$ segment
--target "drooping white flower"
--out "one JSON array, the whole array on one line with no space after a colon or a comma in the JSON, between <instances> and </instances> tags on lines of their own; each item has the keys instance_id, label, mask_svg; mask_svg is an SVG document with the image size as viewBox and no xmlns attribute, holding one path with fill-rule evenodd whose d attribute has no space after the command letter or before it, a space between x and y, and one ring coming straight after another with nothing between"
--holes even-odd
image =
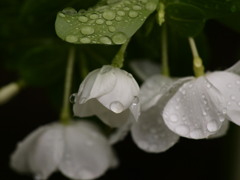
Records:
<instances>
[{"instance_id":1,"label":"drooping white flower","mask_svg":"<svg viewBox=\"0 0 240 180\"><path fill-rule=\"evenodd\" d=\"M70 179L94 179L104 174L107 169L117 164L117 161L107 140L101 133L97 127L90 123L85 121L81 121L79 122L75 122L69 125L63 125L59 123L55 123L43 126L34 131L21 142L11 157L11 167L21 173L30 173L34 175L36 179L46 180L54 171L58 170Z\"/></svg>"},{"instance_id":2,"label":"drooping white flower","mask_svg":"<svg viewBox=\"0 0 240 180\"><path fill-rule=\"evenodd\" d=\"M171 131L165 124L162 117L162 111L167 100L171 97L181 84L189 80L189 78L183 79L176 84L173 79L160 75L154 75L146 80L141 87L140 94L141 110L141 114L138 121L134 123L131 129L131 133L134 141L138 147L148 152L157 153L165 151L174 145L178 140L179 136ZM171 91L168 90L171 86Z\"/></svg>"},{"instance_id":3,"label":"drooping white flower","mask_svg":"<svg viewBox=\"0 0 240 180\"><path fill-rule=\"evenodd\" d=\"M77 95L75 99L75 103L73 109L75 115L81 117L85 117L95 115L97 115L103 122L112 127L119 127L126 123L131 115L136 120L138 119L140 108L138 97L139 93L139 87L132 75L121 69L109 65L105 65L101 68L95 70L88 74L88 75L81 84Z\"/></svg>"},{"instance_id":4,"label":"drooping white flower","mask_svg":"<svg viewBox=\"0 0 240 180\"><path fill-rule=\"evenodd\" d=\"M197 139L207 138L213 136L219 136L225 133L227 128L228 122L225 121L229 120L239 125L240 125L240 76L234 73L239 72L239 62L231 68L226 71L220 71L206 74L206 75L195 79L185 83L168 102L165 107L163 113L164 120L167 125L171 130L180 135L184 137L190 138Z\"/></svg>"}]
</instances>

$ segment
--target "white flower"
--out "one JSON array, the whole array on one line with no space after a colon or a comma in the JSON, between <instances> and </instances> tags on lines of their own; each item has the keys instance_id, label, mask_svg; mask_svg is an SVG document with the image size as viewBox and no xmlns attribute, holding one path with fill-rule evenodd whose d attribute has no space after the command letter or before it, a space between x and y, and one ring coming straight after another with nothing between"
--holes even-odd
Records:
<instances>
[{"instance_id":1,"label":"white flower","mask_svg":"<svg viewBox=\"0 0 240 180\"><path fill-rule=\"evenodd\" d=\"M112 127L119 127L126 123L131 115L136 120L138 119L140 108L138 97L139 93L139 87L132 75L121 69L108 65L104 65L101 69L97 69L88 74L88 75L81 84L77 95L75 101L76 101L73 107L74 114L80 117L85 117L95 115L97 115L103 122Z\"/></svg>"},{"instance_id":2,"label":"white flower","mask_svg":"<svg viewBox=\"0 0 240 180\"><path fill-rule=\"evenodd\" d=\"M160 75L154 75L146 80L142 86L140 91L141 113L138 122L134 123L132 127L131 132L134 141L138 146L138 147L148 152L157 153L165 151L174 145L178 140L179 136L174 133L166 126L164 122L161 114L164 106L168 99L171 97L181 84L189 80L190 79L183 79L175 85L173 79ZM171 86L171 91L168 90Z\"/></svg>"},{"instance_id":3,"label":"white flower","mask_svg":"<svg viewBox=\"0 0 240 180\"><path fill-rule=\"evenodd\" d=\"M240 61L238 63L226 71L220 71L209 73L204 76L197 78L185 83L168 102L165 107L163 113L164 120L167 125L171 130L180 135L184 137L196 139L207 138L213 136L218 136L222 135L226 132L228 124L228 120L240 125L240 76L234 73L238 73L240 68Z\"/></svg>"},{"instance_id":4,"label":"white flower","mask_svg":"<svg viewBox=\"0 0 240 180\"><path fill-rule=\"evenodd\" d=\"M21 142L11 157L11 167L17 171L23 173L30 173L35 175L35 179L46 180L54 171L59 170L66 176L72 179L94 179L102 175L109 167L116 165L117 162L110 146L106 139L94 125L84 121L76 122L69 125L63 125L59 123L55 123L43 126L34 131Z\"/></svg>"}]
</instances>

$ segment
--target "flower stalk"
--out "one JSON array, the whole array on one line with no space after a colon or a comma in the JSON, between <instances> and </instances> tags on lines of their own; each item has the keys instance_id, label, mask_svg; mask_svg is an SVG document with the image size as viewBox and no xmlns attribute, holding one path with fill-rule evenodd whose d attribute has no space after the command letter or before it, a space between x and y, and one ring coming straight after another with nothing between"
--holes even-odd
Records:
<instances>
[{"instance_id":1,"label":"flower stalk","mask_svg":"<svg viewBox=\"0 0 240 180\"><path fill-rule=\"evenodd\" d=\"M195 77L199 77L204 75L204 66L202 62L202 60L199 55L197 49L194 39L191 37L189 37L189 42L193 57L193 68Z\"/></svg>"},{"instance_id":2,"label":"flower stalk","mask_svg":"<svg viewBox=\"0 0 240 180\"><path fill-rule=\"evenodd\" d=\"M127 47L130 40L129 38L121 47L118 52L115 56L113 60L112 59L112 64L110 64L114 67L121 68L123 67L124 57L126 50Z\"/></svg>"},{"instance_id":3,"label":"flower stalk","mask_svg":"<svg viewBox=\"0 0 240 180\"><path fill-rule=\"evenodd\" d=\"M170 75L168 60L168 50L167 35L167 28L165 24L162 28L161 37L162 53L162 74L165 76L169 77Z\"/></svg>"},{"instance_id":4,"label":"flower stalk","mask_svg":"<svg viewBox=\"0 0 240 180\"><path fill-rule=\"evenodd\" d=\"M71 47L69 51L69 54L67 63L66 72L65 81L64 90L63 103L61 112L60 117L60 122L63 124L69 124L70 118L71 120L70 106L69 101L69 97L70 95L72 82L73 68L75 56L75 48L73 47Z\"/></svg>"}]
</instances>

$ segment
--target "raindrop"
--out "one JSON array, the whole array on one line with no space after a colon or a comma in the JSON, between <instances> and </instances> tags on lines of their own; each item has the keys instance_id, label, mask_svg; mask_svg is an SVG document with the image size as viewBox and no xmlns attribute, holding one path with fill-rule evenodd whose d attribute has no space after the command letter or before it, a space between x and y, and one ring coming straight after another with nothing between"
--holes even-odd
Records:
<instances>
[{"instance_id":1,"label":"raindrop","mask_svg":"<svg viewBox=\"0 0 240 180\"><path fill-rule=\"evenodd\" d=\"M81 28L81 33L85 35L89 35L94 33L94 28L93 28L89 26L86 26Z\"/></svg>"},{"instance_id":2,"label":"raindrop","mask_svg":"<svg viewBox=\"0 0 240 180\"><path fill-rule=\"evenodd\" d=\"M116 101L114 103L113 101L110 105L110 109L115 113L121 113L123 111L124 107L120 102Z\"/></svg>"},{"instance_id":3,"label":"raindrop","mask_svg":"<svg viewBox=\"0 0 240 180\"><path fill-rule=\"evenodd\" d=\"M222 114L225 114L223 115L227 114L227 109L225 107L222 111Z\"/></svg>"},{"instance_id":4,"label":"raindrop","mask_svg":"<svg viewBox=\"0 0 240 180\"><path fill-rule=\"evenodd\" d=\"M174 114L173 113L170 117L170 120L173 122L177 122L178 120L178 116Z\"/></svg>"},{"instance_id":5,"label":"raindrop","mask_svg":"<svg viewBox=\"0 0 240 180\"><path fill-rule=\"evenodd\" d=\"M66 17L63 13L60 12L58 15L61 17L64 17L62 18Z\"/></svg>"},{"instance_id":6,"label":"raindrop","mask_svg":"<svg viewBox=\"0 0 240 180\"><path fill-rule=\"evenodd\" d=\"M231 104L230 100L229 102L228 100L227 105L230 106Z\"/></svg>"},{"instance_id":7,"label":"raindrop","mask_svg":"<svg viewBox=\"0 0 240 180\"><path fill-rule=\"evenodd\" d=\"M134 11L130 11L128 15L130 16L128 17L134 18L138 16L138 12Z\"/></svg>"},{"instance_id":8,"label":"raindrop","mask_svg":"<svg viewBox=\"0 0 240 180\"><path fill-rule=\"evenodd\" d=\"M240 84L240 80L238 80L237 79L236 84Z\"/></svg>"},{"instance_id":9,"label":"raindrop","mask_svg":"<svg viewBox=\"0 0 240 180\"><path fill-rule=\"evenodd\" d=\"M69 8L65 8L61 11L65 14L70 14L68 15L77 14L77 11L73 8L67 7Z\"/></svg>"},{"instance_id":10,"label":"raindrop","mask_svg":"<svg viewBox=\"0 0 240 180\"><path fill-rule=\"evenodd\" d=\"M229 88L232 88L232 84L227 84L228 89Z\"/></svg>"},{"instance_id":11,"label":"raindrop","mask_svg":"<svg viewBox=\"0 0 240 180\"><path fill-rule=\"evenodd\" d=\"M180 134L178 135L183 135L183 136L188 134L189 132L189 128L185 125L181 125L177 127L176 126L175 132L176 130L176 133Z\"/></svg>"},{"instance_id":12,"label":"raindrop","mask_svg":"<svg viewBox=\"0 0 240 180\"><path fill-rule=\"evenodd\" d=\"M79 175L78 176L83 178L81 179L89 179L89 177L93 177L93 174L89 171L85 169L82 169L79 171L78 172Z\"/></svg>"},{"instance_id":13,"label":"raindrop","mask_svg":"<svg viewBox=\"0 0 240 180\"><path fill-rule=\"evenodd\" d=\"M148 0L140 0L140 2L145 3L147 3Z\"/></svg>"},{"instance_id":14,"label":"raindrop","mask_svg":"<svg viewBox=\"0 0 240 180\"><path fill-rule=\"evenodd\" d=\"M103 18L105 18L107 20L113 20L115 17L115 12L110 10L108 10L103 13Z\"/></svg>"},{"instance_id":15,"label":"raindrop","mask_svg":"<svg viewBox=\"0 0 240 180\"><path fill-rule=\"evenodd\" d=\"M116 30L117 29L113 26L111 26L107 29L111 32L115 32Z\"/></svg>"},{"instance_id":16,"label":"raindrop","mask_svg":"<svg viewBox=\"0 0 240 180\"><path fill-rule=\"evenodd\" d=\"M125 14L125 12L123 11L119 11L118 10L117 15L122 16L126 15Z\"/></svg>"},{"instance_id":17,"label":"raindrop","mask_svg":"<svg viewBox=\"0 0 240 180\"><path fill-rule=\"evenodd\" d=\"M232 95L231 98L233 100L237 99L236 98L236 97Z\"/></svg>"},{"instance_id":18,"label":"raindrop","mask_svg":"<svg viewBox=\"0 0 240 180\"><path fill-rule=\"evenodd\" d=\"M116 44L122 44L126 42L127 41L127 37L124 33L120 32L117 33L112 36L112 41Z\"/></svg>"},{"instance_id":19,"label":"raindrop","mask_svg":"<svg viewBox=\"0 0 240 180\"><path fill-rule=\"evenodd\" d=\"M97 19L99 17L98 14L93 13L92 15L91 13L90 17L89 15L90 19Z\"/></svg>"},{"instance_id":20,"label":"raindrop","mask_svg":"<svg viewBox=\"0 0 240 180\"><path fill-rule=\"evenodd\" d=\"M123 19L121 17L117 16L116 19L117 21L121 21Z\"/></svg>"},{"instance_id":21,"label":"raindrop","mask_svg":"<svg viewBox=\"0 0 240 180\"><path fill-rule=\"evenodd\" d=\"M139 99L136 95L133 100L132 105L137 105L139 103Z\"/></svg>"},{"instance_id":22,"label":"raindrop","mask_svg":"<svg viewBox=\"0 0 240 180\"><path fill-rule=\"evenodd\" d=\"M85 44L87 43L90 43L91 41L89 38L85 37L83 38L82 39L81 37L80 42Z\"/></svg>"},{"instance_id":23,"label":"raindrop","mask_svg":"<svg viewBox=\"0 0 240 180\"><path fill-rule=\"evenodd\" d=\"M197 130L192 130L194 131L190 132L190 137L194 139L197 139L202 138L203 134L201 130L199 129L195 129Z\"/></svg>"},{"instance_id":24,"label":"raindrop","mask_svg":"<svg viewBox=\"0 0 240 180\"><path fill-rule=\"evenodd\" d=\"M146 9L150 11L154 11L156 8L156 3L150 2L148 2L145 6Z\"/></svg>"},{"instance_id":25,"label":"raindrop","mask_svg":"<svg viewBox=\"0 0 240 180\"><path fill-rule=\"evenodd\" d=\"M76 103L76 99L77 93L72 94L69 98L69 101L72 103Z\"/></svg>"},{"instance_id":26,"label":"raindrop","mask_svg":"<svg viewBox=\"0 0 240 180\"><path fill-rule=\"evenodd\" d=\"M104 22L104 20L102 19L97 19L96 22L96 24L103 24Z\"/></svg>"},{"instance_id":27,"label":"raindrop","mask_svg":"<svg viewBox=\"0 0 240 180\"><path fill-rule=\"evenodd\" d=\"M206 87L207 85L207 88L211 88L211 84L207 83Z\"/></svg>"},{"instance_id":28,"label":"raindrop","mask_svg":"<svg viewBox=\"0 0 240 180\"><path fill-rule=\"evenodd\" d=\"M88 21L88 18L85 16L79 16L78 19L80 22L84 23Z\"/></svg>"},{"instance_id":29,"label":"raindrop","mask_svg":"<svg viewBox=\"0 0 240 180\"><path fill-rule=\"evenodd\" d=\"M205 116L207 115L207 114L204 110L202 114Z\"/></svg>"},{"instance_id":30,"label":"raindrop","mask_svg":"<svg viewBox=\"0 0 240 180\"><path fill-rule=\"evenodd\" d=\"M78 41L78 37L73 35L69 35L65 37L67 38L65 40L68 42L73 43Z\"/></svg>"},{"instance_id":31,"label":"raindrop","mask_svg":"<svg viewBox=\"0 0 240 180\"><path fill-rule=\"evenodd\" d=\"M107 26L108 25L112 25L112 21L106 21Z\"/></svg>"},{"instance_id":32,"label":"raindrop","mask_svg":"<svg viewBox=\"0 0 240 180\"><path fill-rule=\"evenodd\" d=\"M135 5L133 6L133 10L141 10L142 9L141 6Z\"/></svg>"},{"instance_id":33,"label":"raindrop","mask_svg":"<svg viewBox=\"0 0 240 180\"><path fill-rule=\"evenodd\" d=\"M218 130L218 126L216 122L212 121L213 122L209 122L207 125L207 128L209 132L214 132Z\"/></svg>"},{"instance_id":34,"label":"raindrop","mask_svg":"<svg viewBox=\"0 0 240 180\"><path fill-rule=\"evenodd\" d=\"M100 37L99 41L104 44L112 44L112 42L110 38L105 36L101 37Z\"/></svg>"}]
</instances>

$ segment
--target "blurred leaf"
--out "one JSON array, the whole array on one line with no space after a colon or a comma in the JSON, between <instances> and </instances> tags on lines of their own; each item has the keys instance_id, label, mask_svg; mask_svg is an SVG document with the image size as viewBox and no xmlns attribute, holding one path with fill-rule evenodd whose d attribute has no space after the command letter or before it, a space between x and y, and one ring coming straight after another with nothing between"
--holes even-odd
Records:
<instances>
[{"instance_id":1,"label":"blurred leaf","mask_svg":"<svg viewBox=\"0 0 240 180\"><path fill-rule=\"evenodd\" d=\"M235 31L240 33L240 23L236 23L239 22L240 18L240 13L233 13L235 14L231 14L230 16L222 17L224 18L220 18L217 20L226 26L234 30L235 30Z\"/></svg>"},{"instance_id":2,"label":"blurred leaf","mask_svg":"<svg viewBox=\"0 0 240 180\"><path fill-rule=\"evenodd\" d=\"M157 6L158 0L143 0L131 1L125 0L119 1L113 0L111 1L107 1L105 5L103 1L94 7L87 10L88 11L81 10L77 13L76 9L68 8L64 9L63 11L58 13L55 25L57 35L62 39L66 41L72 43L81 44L122 44L126 42L142 25L147 17L155 10Z\"/></svg>"}]
</instances>

